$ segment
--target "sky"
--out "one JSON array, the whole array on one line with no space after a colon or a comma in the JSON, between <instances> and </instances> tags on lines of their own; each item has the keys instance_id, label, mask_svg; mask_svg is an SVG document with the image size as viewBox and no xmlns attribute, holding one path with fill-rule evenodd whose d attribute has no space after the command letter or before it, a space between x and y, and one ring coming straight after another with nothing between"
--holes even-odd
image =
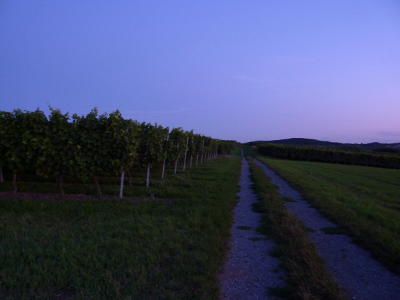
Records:
<instances>
[{"instance_id":1,"label":"sky","mask_svg":"<svg viewBox=\"0 0 400 300\"><path fill-rule=\"evenodd\" d=\"M86 114L95 106L102 112L120 110L124 117L171 127L180 127L217 138L237 140L241 142L299 137L345 142L400 142L400 0L338 0L332 1L310 0L222 0L218 1L136 0L0 0L0 110L58 108L65 112Z\"/></svg>"}]
</instances>

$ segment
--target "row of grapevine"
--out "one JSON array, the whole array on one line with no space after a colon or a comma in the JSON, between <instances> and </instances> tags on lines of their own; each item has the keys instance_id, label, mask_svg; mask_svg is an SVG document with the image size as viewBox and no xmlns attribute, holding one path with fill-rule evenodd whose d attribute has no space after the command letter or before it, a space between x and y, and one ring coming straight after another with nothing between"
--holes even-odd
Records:
<instances>
[{"instance_id":1,"label":"row of grapevine","mask_svg":"<svg viewBox=\"0 0 400 300\"><path fill-rule=\"evenodd\" d=\"M381 154L366 152L355 152L336 149L302 146L293 146L273 144L266 143L258 146L258 151L261 155L265 155L278 158L296 160L301 160L323 162L337 163L370 166L388 168L400 168L400 155L388 154Z\"/></svg>"},{"instance_id":2,"label":"row of grapevine","mask_svg":"<svg viewBox=\"0 0 400 300\"><path fill-rule=\"evenodd\" d=\"M96 108L86 115L82 116L75 114L70 117L68 113L63 113L56 109L51 109L48 117L42 110L30 111L15 110L11 112L0 111L0 182L3 182L3 167L11 172L14 189L17 192L17 175L26 172L33 172L41 176L57 178L61 193L64 193L63 184L65 176L73 176L79 178L92 179L96 186L98 196L102 193L99 181L99 176L120 176L120 197L123 197L124 182L126 173L132 173L133 167L139 165L146 168L146 186L150 187L152 167L156 164L162 165L162 179L166 176L165 169L167 163L173 162L175 175L180 162L184 170L195 162L203 162L220 154L225 154L230 152L233 146L233 142L214 139L177 128L171 129L161 126L124 119L118 110L109 114L99 114Z\"/></svg>"}]
</instances>

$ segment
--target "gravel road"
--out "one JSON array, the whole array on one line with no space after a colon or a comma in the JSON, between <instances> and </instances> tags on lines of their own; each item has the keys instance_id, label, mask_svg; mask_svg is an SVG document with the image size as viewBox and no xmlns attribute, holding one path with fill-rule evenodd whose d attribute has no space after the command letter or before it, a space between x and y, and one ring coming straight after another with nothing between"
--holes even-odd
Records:
<instances>
[{"instance_id":1,"label":"gravel road","mask_svg":"<svg viewBox=\"0 0 400 300\"><path fill-rule=\"evenodd\" d=\"M251 187L252 182L249 176L250 175L249 166L246 160L242 158L242 171L241 171L239 200L234 210L234 221L231 233L230 250L220 278L221 299L275 299L267 294L268 287L276 287L282 284L280 277L280 271L276 271L279 261L275 258L271 257L269 253L275 244L271 240L266 240L264 235L258 234L255 230L260 224L261 216L252 210L252 203L258 201Z\"/></svg>"},{"instance_id":2,"label":"gravel road","mask_svg":"<svg viewBox=\"0 0 400 300\"><path fill-rule=\"evenodd\" d=\"M325 234L321 229L325 227L338 227L320 214L316 209L311 207L301 196L298 192L294 189L283 179L265 164L259 161L255 162L262 168L272 181L279 189L280 193L284 196L292 198L296 202L287 202L286 205L290 212L294 213L307 227L312 229L310 236L320 255L324 259L328 269L345 292L350 299L360 299L373 300L400 299L400 277L388 270L371 256L370 253L353 243L351 239L347 236L342 234Z\"/></svg>"}]
</instances>

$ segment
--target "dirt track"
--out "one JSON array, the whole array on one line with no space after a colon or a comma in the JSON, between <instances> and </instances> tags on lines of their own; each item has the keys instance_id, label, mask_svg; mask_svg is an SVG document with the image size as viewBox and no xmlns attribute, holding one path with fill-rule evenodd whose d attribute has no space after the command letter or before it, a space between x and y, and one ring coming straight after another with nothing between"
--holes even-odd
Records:
<instances>
[{"instance_id":1,"label":"dirt track","mask_svg":"<svg viewBox=\"0 0 400 300\"><path fill-rule=\"evenodd\" d=\"M342 234L326 234L322 229L326 227L337 227L308 204L299 193L277 174L262 162L256 161L257 164L262 167L264 171L274 184L278 187L281 194L292 199L296 202L287 202L286 205L290 212L296 215L305 225L312 230L310 236L320 255L324 259L328 269L350 299L369 299L373 300L400 299L400 277L388 270L371 256L368 252L352 242L351 238Z\"/></svg>"},{"instance_id":2,"label":"dirt track","mask_svg":"<svg viewBox=\"0 0 400 300\"><path fill-rule=\"evenodd\" d=\"M268 287L276 287L282 284L279 273L275 270L278 265L278 260L268 255L275 244L271 240L266 240L264 235L259 234L255 230L260 224L261 215L252 210L252 203L258 201L254 193L251 188L252 183L250 177L249 165L245 159L243 159L240 183L239 201L234 211L234 221L231 234L230 250L224 267L223 272L220 276L221 288L221 299L274 299L267 294Z\"/></svg>"}]
</instances>

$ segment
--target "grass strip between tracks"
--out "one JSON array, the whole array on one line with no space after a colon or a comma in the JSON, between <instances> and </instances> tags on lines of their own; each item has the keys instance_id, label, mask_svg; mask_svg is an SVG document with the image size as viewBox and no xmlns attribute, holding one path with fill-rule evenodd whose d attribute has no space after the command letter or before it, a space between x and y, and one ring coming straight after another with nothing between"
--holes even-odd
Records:
<instances>
[{"instance_id":1,"label":"grass strip between tracks","mask_svg":"<svg viewBox=\"0 0 400 300\"><path fill-rule=\"evenodd\" d=\"M254 205L254 209L263 213L263 223L259 230L271 237L277 244L272 254L278 257L281 261L281 266L286 270L286 286L272 292L285 298L292 299L344 299L343 295L337 284L326 269L324 263L308 236L306 228L303 225L293 214L289 213L284 204L285 199L279 195L277 188L271 182L262 169L250 160L251 174L254 184L254 189L259 198L259 202Z\"/></svg>"}]
</instances>

